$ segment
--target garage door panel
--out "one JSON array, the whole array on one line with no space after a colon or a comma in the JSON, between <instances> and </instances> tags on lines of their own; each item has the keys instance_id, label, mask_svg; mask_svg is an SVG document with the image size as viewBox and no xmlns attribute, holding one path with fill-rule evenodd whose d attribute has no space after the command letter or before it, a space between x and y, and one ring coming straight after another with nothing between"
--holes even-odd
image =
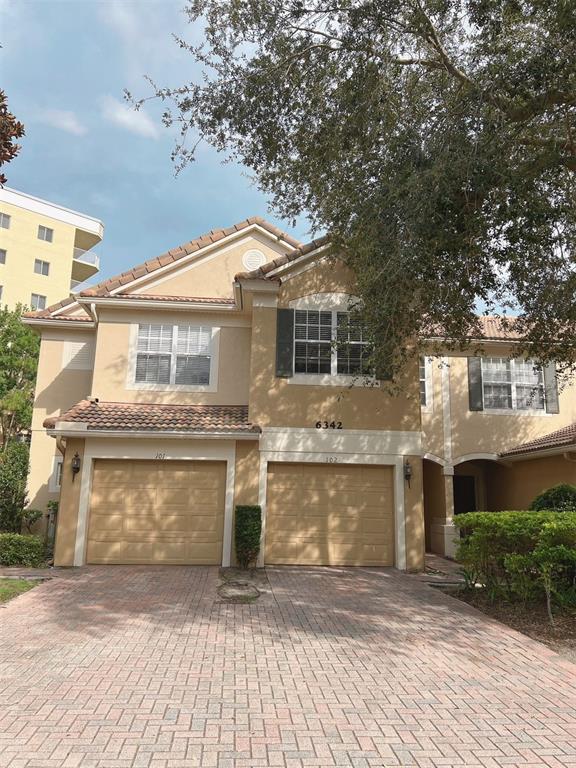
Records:
<instances>
[{"instance_id":1,"label":"garage door panel","mask_svg":"<svg viewBox=\"0 0 576 768\"><path fill-rule=\"evenodd\" d=\"M220 564L222 557L222 545L226 472L224 462L183 462L121 461L97 460L94 467L87 553L87 561L91 563L153 563Z\"/></svg>"},{"instance_id":2,"label":"garage door panel","mask_svg":"<svg viewBox=\"0 0 576 768\"><path fill-rule=\"evenodd\" d=\"M376 466L274 463L269 465L267 499L266 542L265 562L282 564L369 565L392 565L394 560L393 472L391 467Z\"/></svg>"}]
</instances>

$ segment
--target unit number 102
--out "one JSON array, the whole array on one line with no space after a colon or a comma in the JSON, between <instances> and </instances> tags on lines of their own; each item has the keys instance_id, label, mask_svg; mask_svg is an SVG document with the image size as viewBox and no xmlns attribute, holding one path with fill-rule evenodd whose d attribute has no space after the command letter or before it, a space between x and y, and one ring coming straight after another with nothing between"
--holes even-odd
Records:
<instances>
[{"instance_id":1,"label":"unit number 102","mask_svg":"<svg viewBox=\"0 0 576 768\"><path fill-rule=\"evenodd\" d=\"M330 421L332 422L324 421L317 421L315 425L316 429L332 429L341 430L343 427L341 421Z\"/></svg>"}]
</instances>

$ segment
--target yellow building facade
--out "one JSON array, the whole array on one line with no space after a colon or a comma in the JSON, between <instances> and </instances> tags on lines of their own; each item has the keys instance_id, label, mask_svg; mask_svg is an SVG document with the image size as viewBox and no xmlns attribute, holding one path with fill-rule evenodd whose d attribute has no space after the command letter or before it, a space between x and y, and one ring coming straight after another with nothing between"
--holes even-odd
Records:
<instances>
[{"instance_id":1,"label":"yellow building facade","mask_svg":"<svg viewBox=\"0 0 576 768\"><path fill-rule=\"evenodd\" d=\"M34 310L41 310L66 296L99 271L99 258L92 249L101 242L104 230L102 222L89 216L9 188L2 188L0 192L0 305L14 309L18 303Z\"/></svg>"}]
</instances>

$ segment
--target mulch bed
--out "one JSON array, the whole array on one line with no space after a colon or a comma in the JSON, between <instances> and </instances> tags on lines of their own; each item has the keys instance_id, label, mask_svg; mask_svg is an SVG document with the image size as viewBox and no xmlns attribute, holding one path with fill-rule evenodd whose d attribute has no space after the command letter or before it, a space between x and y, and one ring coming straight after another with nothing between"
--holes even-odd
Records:
<instances>
[{"instance_id":1,"label":"mulch bed","mask_svg":"<svg viewBox=\"0 0 576 768\"><path fill-rule=\"evenodd\" d=\"M499 601L493 602L480 590L469 590L459 589L450 591L451 595L471 605L477 609L506 625L534 639L543 643L571 662L576 663L576 611L561 611L556 607L554 613L555 623L551 626L545 604L531 604L526 606Z\"/></svg>"}]
</instances>

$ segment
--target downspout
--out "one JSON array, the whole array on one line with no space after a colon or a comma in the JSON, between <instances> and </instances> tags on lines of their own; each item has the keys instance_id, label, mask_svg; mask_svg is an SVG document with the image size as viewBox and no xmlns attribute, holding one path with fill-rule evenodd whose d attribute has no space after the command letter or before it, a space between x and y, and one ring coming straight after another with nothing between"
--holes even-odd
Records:
<instances>
[{"instance_id":1,"label":"downspout","mask_svg":"<svg viewBox=\"0 0 576 768\"><path fill-rule=\"evenodd\" d=\"M63 456L65 454L66 444L66 439L60 435L56 437L56 446L59 451Z\"/></svg>"}]
</instances>

